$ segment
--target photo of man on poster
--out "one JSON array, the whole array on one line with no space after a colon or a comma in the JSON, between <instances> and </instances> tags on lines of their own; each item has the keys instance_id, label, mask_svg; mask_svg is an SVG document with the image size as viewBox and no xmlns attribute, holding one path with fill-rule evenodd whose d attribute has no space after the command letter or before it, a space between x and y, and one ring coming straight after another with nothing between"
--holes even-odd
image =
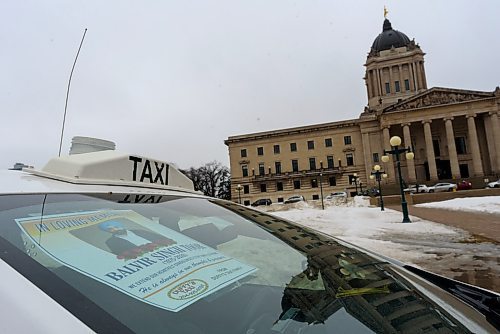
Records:
<instances>
[{"instance_id":1,"label":"photo of man on poster","mask_svg":"<svg viewBox=\"0 0 500 334\"><path fill-rule=\"evenodd\" d=\"M111 252L118 256L118 258L134 258L141 255L146 252L152 251L160 247L174 244L177 243L173 240L154 232L143 229L128 229L120 222L115 220L111 220L99 224L99 229L110 234L109 238L105 242Z\"/></svg>"}]
</instances>

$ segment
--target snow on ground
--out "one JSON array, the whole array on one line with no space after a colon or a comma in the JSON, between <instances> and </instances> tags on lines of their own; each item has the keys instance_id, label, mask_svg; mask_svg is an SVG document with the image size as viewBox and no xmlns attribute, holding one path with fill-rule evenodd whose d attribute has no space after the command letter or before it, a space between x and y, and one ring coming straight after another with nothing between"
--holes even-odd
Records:
<instances>
[{"instance_id":1,"label":"snow on ground","mask_svg":"<svg viewBox=\"0 0 500 334\"><path fill-rule=\"evenodd\" d=\"M317 202L302 202L291 205L274 204L266 208L258 208L280 217L320 231L372 251L398 260L406 263L413 264L443 275L471 282L493 290L498 290L499 285L498 278L500 274L500 245L488 243L469 243L470 236L468 232L457 228L425 220L411 216L412 223L402 223L402 212L389 209L382 211L377 207L369 206L369 200L362 197L347 200L327 203L323 211ZM453 201L430 203L435 207L461 210L480 207L477 198L464 198L458 203ZM478 200L486 208L491 211L500 201L500 197L484 197Z\"/></svg>"},{"instance_id":2,"label":"snow on ground","mask_svg":"<svg viewBox=\"0 0 500 334\"><path fill-rule=\"evenodd\" d=\"M458 211L476 212L485 213L496 214L500 214L500 196L486 196L482 197L460 198L438 202L434 202L415 205L418 207L437 208Z\"/></svg>"}]
</instances>

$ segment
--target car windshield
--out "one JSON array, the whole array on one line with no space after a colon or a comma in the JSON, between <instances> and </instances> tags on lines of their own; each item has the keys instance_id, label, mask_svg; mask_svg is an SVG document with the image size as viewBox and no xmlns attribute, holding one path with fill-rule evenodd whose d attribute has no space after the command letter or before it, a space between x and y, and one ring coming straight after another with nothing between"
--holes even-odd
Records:
<instances>
[{"instance_id":1,"label":"car windshield","mask_svg":"<svg viewBox=\"0 0 500 334\"><path fill-rule=\"evenodd\" d=\"M0 243L2 258L45 292L97 332L176 333L351 333L420 332L467 333L468 331L443 309L423 295L386 263L332 239L275 217L229 202L177 196L116 194L89 195L65 194L0 196ZM76 294L80 298L69 298Z\"/></svg>"}]
</instances>

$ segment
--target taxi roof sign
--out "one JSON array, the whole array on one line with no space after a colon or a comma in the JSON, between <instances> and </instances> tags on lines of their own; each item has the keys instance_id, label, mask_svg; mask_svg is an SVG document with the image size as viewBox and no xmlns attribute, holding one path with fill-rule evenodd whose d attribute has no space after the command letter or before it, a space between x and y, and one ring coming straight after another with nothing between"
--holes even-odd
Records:
<instances>
[{"instance_id":1,"label":"taxi roof sign","mask_svg":"<svg viewBox=\"0 0 500 334\"><path fill-rule=\"evenodd\" d=\"M115 151L108 150L103 151L70 155L51 159L41 170L37 170L29 168L22 169L29 173L40 176L72 183L81 184L95 184L120 185L152 188L167 189L173 187L194 191L193 183L190 179L168 163L136 155L131 155Z\"/></svg>"}]
</instances>

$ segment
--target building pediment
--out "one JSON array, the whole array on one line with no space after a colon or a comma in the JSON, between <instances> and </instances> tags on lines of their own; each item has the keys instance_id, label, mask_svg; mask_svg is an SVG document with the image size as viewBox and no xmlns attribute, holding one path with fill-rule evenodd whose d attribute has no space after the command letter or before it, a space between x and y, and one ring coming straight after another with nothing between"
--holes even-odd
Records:
<instances>
[{"instance_id":1,"label":"building pediment","mask_svg":"<svg viewBox=\"0 0 500 334\"><path fill-rule=\"evenodd\" d=\"M383 113L390 112L404 111L408 110L453 104L460 103L488 98L495 97L495 93L491 92L471 91L467 90L453 89L435 87L425 91L410 98L401 101L388 107L384 108Z\"/></svg>"}]
</instances>

